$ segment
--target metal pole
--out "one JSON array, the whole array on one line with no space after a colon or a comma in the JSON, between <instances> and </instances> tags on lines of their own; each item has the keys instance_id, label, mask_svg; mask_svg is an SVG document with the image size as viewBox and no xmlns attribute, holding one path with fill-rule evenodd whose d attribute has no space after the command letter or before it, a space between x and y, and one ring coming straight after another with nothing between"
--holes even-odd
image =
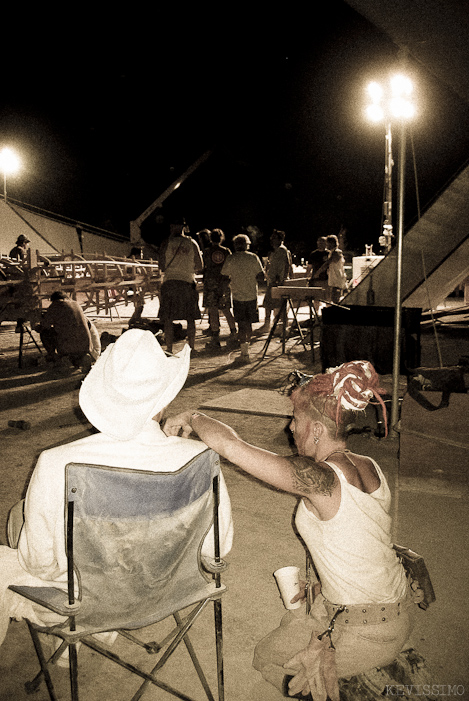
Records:
<instances>
[{"instance_id":1,"label":"metal pole","mask_svg":"<svg viewBox=\"0 0 469 701\"><path fill-rule=\"evenodd\" d=\"M396 292L394 334L393 369L392 386L391 427L391 433L394 437L398 435L396 429L399 418L399 390L400 368L401 332L402 310L401 298L402 278L402 262L404 215L404 194L405 172L406 140L406 130L405 121L401 119L400 130L398 172L398 218L396 272Z\"/></svg>"},{"instance_id":2,"label":"metal pole","mask_svg":"<svg viewBox=\"0 0 469 701\"><path fill-rule=\"evenodd\" d=\"M384 251L387 255L391 249L392 239L392 171L393 167L392 150L392 137L391 122L386 125L385 146L385 191L384 202L383 223Z\"/></svg>"}]
</instances>

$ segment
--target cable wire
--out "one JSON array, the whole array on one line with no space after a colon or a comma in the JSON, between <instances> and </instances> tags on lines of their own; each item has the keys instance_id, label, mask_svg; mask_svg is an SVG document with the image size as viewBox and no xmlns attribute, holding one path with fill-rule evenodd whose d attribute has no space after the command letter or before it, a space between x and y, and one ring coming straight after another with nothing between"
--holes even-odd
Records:
<instances>
[{"instance_id":1,"label":"cable wire","mask_svg":"<svg viewBox=\"0 0 469 701\"><path fill-rule=\"evenodd\" d=\"M429 308L432 326L435 338L435 341L440 368L443 367L443 363L436 324L433 312L433 305L430 296L427 276L426 272L425 257L423 248L420 249L421 255L422 271L424 279L425 290L427 295L427 303ZM414 175L416 195L417 211L417 218L419 222L421 217L418 179L417 170L416 158L414 145L413 132L411 127L410 133Z\"/></svg>"}]
</instances>

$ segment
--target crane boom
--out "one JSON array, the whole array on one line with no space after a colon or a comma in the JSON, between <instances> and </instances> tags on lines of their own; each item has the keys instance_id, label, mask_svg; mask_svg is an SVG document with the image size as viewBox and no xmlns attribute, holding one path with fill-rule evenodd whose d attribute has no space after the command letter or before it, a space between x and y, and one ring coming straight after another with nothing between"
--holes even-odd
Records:
<instances>
[{"instance_id":1,"label":"crane boom","mask_svg":"<svg viewBox=\"0 0 469 701\"><path fill-rule=\"evenodd\" d=\"M160 195L137 219L130 222L130 237L132 243L140 241L140 226L173 192L179 188L181 184L211 156L212 152L211 150L207 151L198 159Z\"/></svg>"}]
</instances>

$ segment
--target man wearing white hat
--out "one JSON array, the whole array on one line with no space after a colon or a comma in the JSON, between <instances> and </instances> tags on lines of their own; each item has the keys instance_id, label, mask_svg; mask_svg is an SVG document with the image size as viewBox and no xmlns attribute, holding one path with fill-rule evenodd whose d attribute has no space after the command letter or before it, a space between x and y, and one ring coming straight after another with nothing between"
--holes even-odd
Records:
<instances>
[{"instance_id":1,"label":"man wearing white hat","mask_svg":"<svg viewBox=\"0 0 469 701\"><path fill-rule=\"evenodd\" d=\"M65 445L46 450L40 455L27 490L24 508L24 522L16 549L0 545L0 645L4 639L10 618L27 618L41 625L63 619L9 591L8 585L45 586L51 585L67 587L67 565L64 542L64 498L65 466L70 462L88 463L158 472L174 472L207 448L203 442L177 437L166 437L158 423L166 407L177 395L186 381L190 363L190 347L186 345L176 356L166 356L152 332L131 328L105 350L84 380L79 393L79 404L86 417L99 432ZM233 531L230 501L222 474L220 484L220 536L222 557L231 549ZM202 549L202 555L213 556L213 540L208 533Z\"/></svg>"}]
</instances>

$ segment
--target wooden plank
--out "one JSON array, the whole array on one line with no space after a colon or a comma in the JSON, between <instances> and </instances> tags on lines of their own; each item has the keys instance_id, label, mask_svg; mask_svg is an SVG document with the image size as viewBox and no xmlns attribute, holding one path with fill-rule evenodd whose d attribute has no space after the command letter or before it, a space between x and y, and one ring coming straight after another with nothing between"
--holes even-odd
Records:
<instances>
[{"instance_id":1,"label":"wooden plank","mask_svg":"<svg viewBox=\"0 0 469 701\"><path fill-rule=\"evenodd\" d=\"M246 388L207 401L198 408L203 409L210 409L220 411L286 418L292 417L292 405L289 397L276 391Z\"/></svg>"}]
</instances>

